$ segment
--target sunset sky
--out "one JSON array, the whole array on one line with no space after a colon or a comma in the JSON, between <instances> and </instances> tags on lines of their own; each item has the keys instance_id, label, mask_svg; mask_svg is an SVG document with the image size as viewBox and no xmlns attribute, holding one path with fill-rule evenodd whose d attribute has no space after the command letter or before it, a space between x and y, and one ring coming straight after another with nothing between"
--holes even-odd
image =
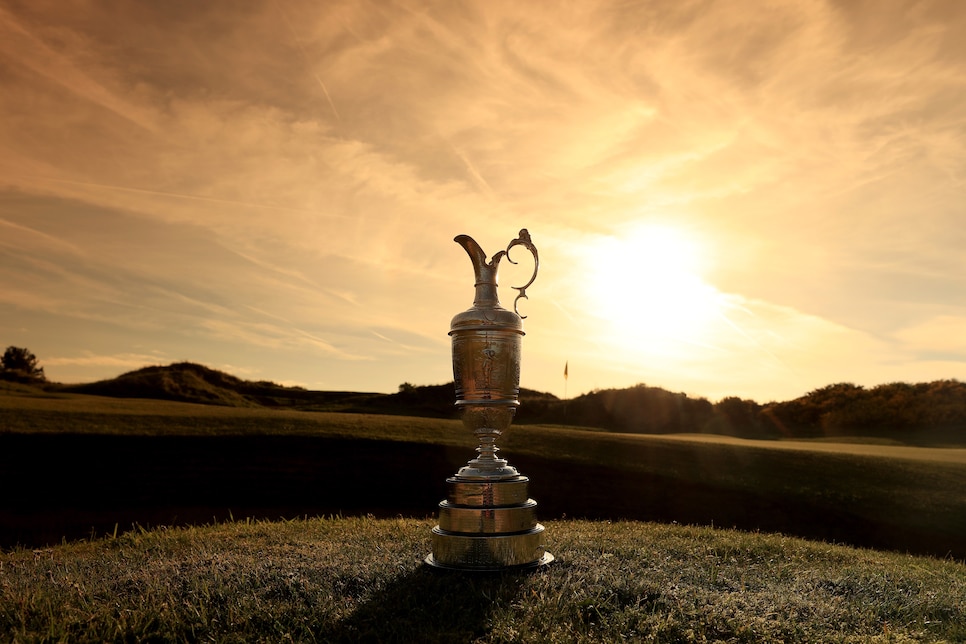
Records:
<instances>
[{"instance_id":1,"label":"sunset sky","mask_svg":"<svg viewBox=\"0 0 966 644\"><path fill-rule=\"evenodd\" d=\"M435 384L451 381L449 320L472 303L473 266L452 237L468 233L492 256L526 227L540 253L540 272L521 308L525 321L522 386L563 396L642 383L696 396L788 400L827 384L966 379L966 3L875 0L472 2L255 0L208 2L8 0L0 4L0 343L33 350L51 381L83 383L149 365L191 360L238 376L326 390L395 391L400 383ZM533 269L527 251L516 247L500 278L504 305Z\"/></svg>"}]
</instances>

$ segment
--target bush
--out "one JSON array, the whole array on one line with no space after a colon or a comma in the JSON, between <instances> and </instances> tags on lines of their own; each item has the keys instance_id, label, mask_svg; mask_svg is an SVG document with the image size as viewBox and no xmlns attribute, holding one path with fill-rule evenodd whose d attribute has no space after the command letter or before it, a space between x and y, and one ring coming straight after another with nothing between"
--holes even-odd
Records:
<instances>
[{"instance_id":1,"label":"bush","mask_svg":"<svg viewBox=\"0 0 966 644\"><path fill-rule=\"evenodd\" d=\"M46 378L43 367L38 366L38 360L34 354L25 348L8 346L0 360L0 379L18 382L45 382Z\"/></svg>"}]
</instances>

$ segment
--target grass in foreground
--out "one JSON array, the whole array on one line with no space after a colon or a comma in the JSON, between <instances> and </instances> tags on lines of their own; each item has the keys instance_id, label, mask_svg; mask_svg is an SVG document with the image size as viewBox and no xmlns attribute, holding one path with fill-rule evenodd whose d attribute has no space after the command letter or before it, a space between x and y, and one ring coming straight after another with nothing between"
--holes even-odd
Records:
<instances>
[{"instance_id":1,"label":"grass in foreground","mask_svg":"<svg viewBox=\"0 0 966 644\"><path fill-rule=\"evenodd\" d=\"M566 521L547 523L549 548L559 559L552 566L530 574L443 574L420 565L429 548L430 521L339 518L275 523L233 523L203 527L132 532L117 538L0 555L0 640L25 641L213 640L226 641L609 641L962 641L966 636L966 566L953 562L822 544L780 536L647 523Z\"/></svg>"}]
</instances>

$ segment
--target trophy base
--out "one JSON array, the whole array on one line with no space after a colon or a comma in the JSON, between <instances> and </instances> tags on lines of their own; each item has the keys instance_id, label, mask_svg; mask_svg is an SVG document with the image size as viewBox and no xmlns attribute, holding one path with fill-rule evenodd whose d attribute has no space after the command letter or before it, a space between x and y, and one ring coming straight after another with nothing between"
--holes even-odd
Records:
<instances>
[{"instance_id":1,"label":"trophy base","mask_svg":"<svg viewBox=\"0 0 966 644\"><path fill-rule=\"evenodd\" d=\"M527 497L528 477L518 475L508 480L472 480L459 476L447 479L447 499L439 503L439 524L432 531L433 552L423 560L426 564L440 569L475 571L495 571L529 569L549 564L555 559L544 547L544 527L536 521L536 501Z\"/></svg>"},{"instance_id":2,"label":"trophy base","mask_svg":"<svg viewBox=\"0 0 966 644\"><path fill-rule=\"evenodd\" d=\"M506 566L498 568L470 568L463 566L444 565L436 561L433 554L427 555L424 560L425 564L437 569L449 571L492 572L514 572L518 571L523 572L533 570L549 564L556 559L551 553L545 552L543 556L538 560L534 562L512 566Z\"/></svg>"},{"instance_id":3,"label":"trophy base","mask_svg":"<svg viewBox=\"0 0 966 644\"><path fill-rule=\"evenodd\" d=\"M457 472L456 478L470 480L504 480L515 479L520 477L519 471L514 467L509 465L505 459L495 458L492 454L487 457L481 456L471 460Z\"/></svg>"}]
</instances>

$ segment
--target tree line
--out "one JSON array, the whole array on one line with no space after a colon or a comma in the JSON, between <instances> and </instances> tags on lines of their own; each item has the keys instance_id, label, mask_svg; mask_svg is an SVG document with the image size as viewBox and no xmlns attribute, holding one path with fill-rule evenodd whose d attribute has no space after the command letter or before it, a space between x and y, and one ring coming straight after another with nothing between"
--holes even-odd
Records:
<instances>
[{"instance_id":1,"label":"tree line","mask_svg":"<svg viewBox=\"0 0 966 644\"><path fill-rule=\"evenodd\" d=\"M868 388L850 383L838 383L817 389L793 400L763 404L738 397L727 397L717 402L642 384L628 388L595 390L568 400L562 400L550 394L521 388L515 424L553 424L601 428L617 432L653 434L688 433L719 434L753 439L807 438L853 436L893 438L905 442L931 443L941 439L957 443L966 443L966 383L955 380L940 380L932 382L912 384L897 382ZM372 402L398 413L444 417L454 417L454 384L423 386L402 383L398 393Z\"/></svg>"},{"instance_id":2,"label":"tree line","mask_svg":"<svg viewBox=\"0 0 966 644\"><path fill-rule=\"evenodd\" d=\"M557 424L600 428L617 432L656 434L673 433L707 433L761 439L861 436L892 438L907 442L950 442L966 444L966 383L951 379L915 384L896 382L868 388L850 383L838 383L819 388L791 401L763 403L731 396L712 404L708 399L639 384L629 388L596 390L567 400L533 390L521 389L516 424ZM149 367L119 378L73 389L97 394L151 396L158 383L143 382L145 373L159 371L161 376L178 367L200 370L222 390L243 394L251 404L288 405L318 403L325 393L282 387L273 383L251 383L196 365L178 364L167 367ZM442 417L455 417L453 384L416 386L406 382L393 395L372 394L353 396L348 411ZM65 387L49 383L35 355L26 348L9 346L0 358L0 380L43 384L47 387ZM143 386L132 391L132 378Z\"/></svg>"},{"instance_id":3,"label":"tree line","mask_svg":"<svg viewBox=\"0 0 966 644\"><path fill-rule=\"evenodd\" d=\"M518 421L603 427L612 431L655 434L666 433L714 433L749 438L807 438L845 436L879 436L903 439L914 438L917 433L953 430L966 440L966 384L957 380L940 380L926 383L890 383L868 388L850 383L838 383L817 389L790 401L763 404L737 397L727 397L716 403L642 384L626 389L597 390L567 401L540 399L527 401L519 410Z\"/></svg>"}]
</instances>

